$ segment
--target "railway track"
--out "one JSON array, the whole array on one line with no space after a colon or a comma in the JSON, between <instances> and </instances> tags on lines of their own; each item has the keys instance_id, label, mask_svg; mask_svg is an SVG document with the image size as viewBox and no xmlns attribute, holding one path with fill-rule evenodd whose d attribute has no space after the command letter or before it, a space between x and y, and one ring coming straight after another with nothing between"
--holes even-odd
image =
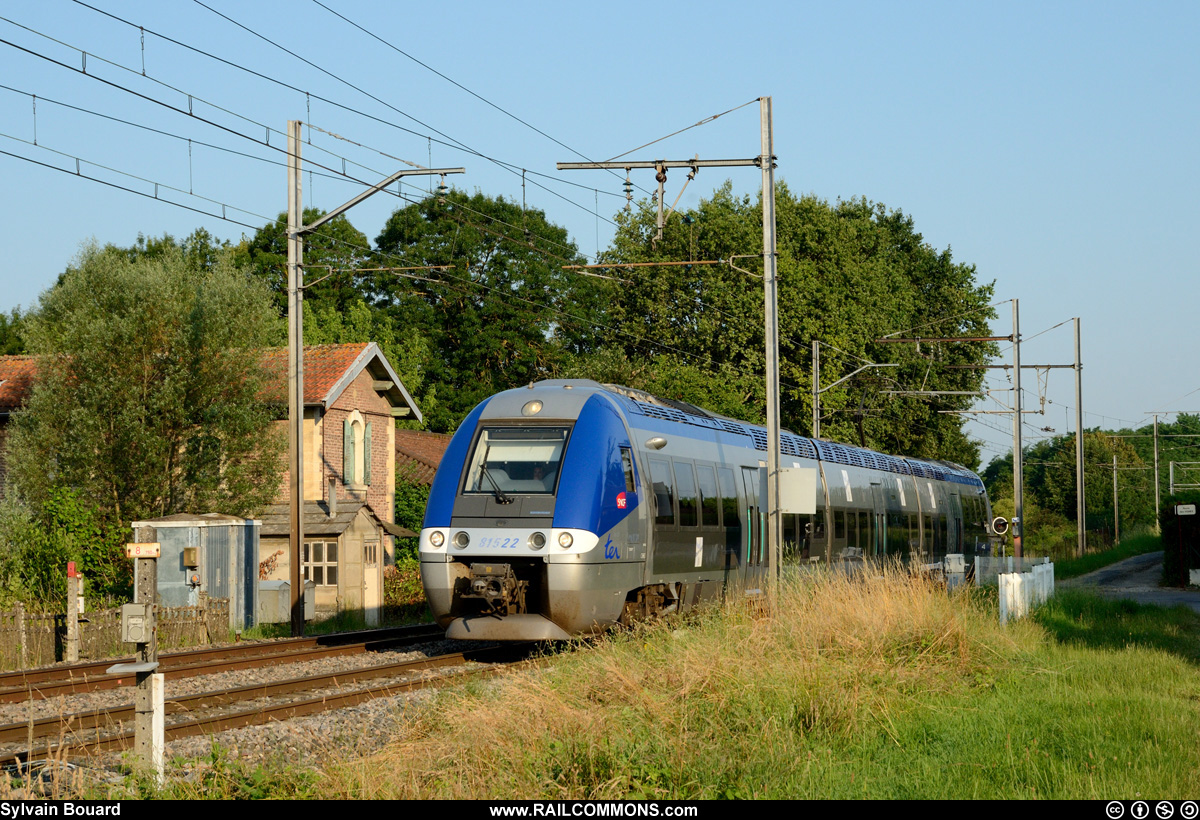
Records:
<instances>
[{"instance_id":1,"label":"railway track","mask_svg":"<svg viewBox=\"0 0 1200 820\"><path fill-rule=\"evenodd\" d=\"M212 691L168 700L166 707L168 722L165 729L166 742L344 708L377 698L393 696L465 677L490 675L517 664L530 663L528 653L533 644L516 644L444 654L433 657ZM60 716L0 725L0 761L20 764L41 758L62 759L125 749L133 745L133 706L128 704ZM462 666L471 662L488 664L437 676L427 674L436 670ZM227 707L248 701L265 701L252 707L230 711ZM297 700L295 693L310 692L309 696Z\"/></svg>"},{"instance_id":2,"label":"railway track","mask_svg":"<svg viewBox=\"0 0 1200 820\"><path fill-rule=\"evenodd\" d=\"M394 648L441 638L445 633L433 623L415 626L337 634L159 654L159 670L168 680L305 660L351 655ZM0 674L0 703L16 703L39 698L43 699L121 687L128 684L129 676L109 675L106 670L116 663L133 659L125 658L27 670Z\"/></svg>"}]
</instances>

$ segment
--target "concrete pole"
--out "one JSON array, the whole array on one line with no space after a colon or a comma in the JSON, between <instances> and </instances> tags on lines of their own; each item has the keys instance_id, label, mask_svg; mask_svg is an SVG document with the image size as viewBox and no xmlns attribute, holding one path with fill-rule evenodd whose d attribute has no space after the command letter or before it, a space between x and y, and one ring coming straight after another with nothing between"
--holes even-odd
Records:
<instances>
[{"instance_id":1,"label":"concrete pole","mask_svg":"<svg viewBox=\"0 0 1200 820\"><path fill-rule=\"evenodd\" d=\"M1013 532L1013 557L1018 558L1023 557L1023 462L1022 437L1022 408L1019 315L1019 299L1013 299L1013 369L1014 373L1013 436L1014 521Z\"/></svg>"},{"instance_id":2,"label":"concrete pole","mask_svg":"<svg viewBox=\"0 0 1200 820\"><path fill-rule=\"evenodd\" d=\"M302 229L303 221L301 180L301 122L288 121L288 359L289 455L290 559L291 633L294 638L304 635L304 613L301 551L304 537L303 526L303 464L303 293L301 281L303 258Z\"/></svg>"},{"instance_id":3,"label":"concrete pole","mask_svg":"<svg viewBox=\"0 0 1200 820\"><path fill-rule=\"evenodd\" d=\"M1154 477L1155 485L1154 489L1155 493L1155 532L1160 532L1160 487L1159 456L1158 433L1158 423L1159 413L1154 414Z\"/></svg>"},{"instance_id":4,"label":"concrete pole","mask_svg":"<svg viewBox=\"0 0 1200 820\"><path fill-rule=\"evenodd\" d=\"M782 524L780 510L779 467L780 463L779 366L778 316L777 309L778 294L776 244L772 99L768 96L760 98L760 118L762 189L762 221L765 313L766 319L766 401L768 501L767 536L769 573L768 582L768 598L774 607L782 542Z\"/></svg>"},{"instance_id":5,"label":"concrete pole","mask_svg":"<svg viewBox=\"0 0 1200 820\"><path fill-rule=\"evenodd\" d=\"M1077 556L1082 556L1086 548L1086 511L1083 424L1081 371L1082 373L1081 352L1080 320L1077 316L1074 320L1075 338L1075 381L1076 415L1076 454L1077 532L1078 536L1077 549Z\"/></svg>"},{"instance_id":6,"label":"concrete pole","mask_svg":"<svg viewBox=\"0 0 1200 820\"><path fill-rule=\"evenodd\" d=\"M163 674L151 671L137 671L135 678L135 758L161 781L163 775L164 723L164 697ZM143 665L157 664L157 558L137 558L135 565L135 603L146 604L149 622L148 642L137 644L135 663Z\"/></svg>"},{"instance_id":7,"label":"concrete pole","mask_svg":"<svg viewBox=\"0 0 1200 820\"><path fill-rule=\"evenodd\" d=\"M1113 458L1113 496L1114 518L1114 546L1119 543L1119 518L1118 495L1118 485L1117 478L1118 474L1117 465L1117 456L1114 452Z\"/></svg>"}]
</instances>

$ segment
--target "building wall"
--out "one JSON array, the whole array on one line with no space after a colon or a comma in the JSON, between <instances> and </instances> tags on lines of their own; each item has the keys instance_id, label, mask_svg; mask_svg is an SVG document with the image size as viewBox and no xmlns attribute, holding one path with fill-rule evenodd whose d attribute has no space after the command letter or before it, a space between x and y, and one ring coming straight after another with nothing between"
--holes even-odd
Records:
<instances>
[{"instance_id":1,"label":"building wall","mask_svg":"<svg viewBox=\"0 0 1200 820\"><path fill-rule=\"evenodd\" d=\"M303 443L304 475L303 498L310 501L325 500L325 494L322 482L323 419L320 408L310 407L305 409L305 416L302 428ZM280 482L275 503L289 504L290 476L290 461L285 447L280 470ZM284 419L274 422L286 441L288 434L288 421Z\"/></svg>"},{"instance_id":2,"label":"building wall","mask_svg":"<svg viewBox=\"0 0 1200 820\"><path fill-rule=\"evenodd\" d=\"M338 576L336 585L322 584L316 586L314 602L320 616L327 616L341 610L360 610L365 615L368 625L378 624L379 606L382 602L382 552L377 553L375 564L369 564L364 558L364 543L371 542L381 548L385 534L363 508L341 536L306 536L306 542L321 541L336 541L338 545ZM260 538L259 562L275 558L275 565L266 580L290 580L289 540L285 537L273 536Z\"/></svg>"},{"instance_id":3,"label":"building wall","mask_svg":"<svg viewBox=\"0 0 1200 820\"><path fill-rule=\"evenodd\" d=\"M339 500L365 500L381 520L394 523L395 475L395 424L388 401L374 390L374 379L365 369L326 412L314 407L306 408L303 428L305 473L304 484L304 498L308 501L323 501L327 499L329 478L334 478ZM343 423L357 410L364 421L372 422L371 468L372 480L371 485L347 484L343 474ZM277 503L287 503L290 473L286 460L282 466ZM287 420L277 422L286 432Z\"/></svg>"},{"instance_id":4,"label":"building wall","mask_svg":"<svg viewBox=\"0 0 1200 820\"><path fill-rule=\"evenodd\" d=\"M336 480L339 498L352 498L365 500L381 520L394 523L395 471L394 438L394 423L389 402L375 391L373 378L365 369L328 410L323 419L323 440L322 487L326 487L330 476ZM372 422L371 463L372 481L371 485L347 484L343 475L343 425L356 409L364 421ZM313 498L324 498L323 494Z\"/></svg>"}]
</instances>

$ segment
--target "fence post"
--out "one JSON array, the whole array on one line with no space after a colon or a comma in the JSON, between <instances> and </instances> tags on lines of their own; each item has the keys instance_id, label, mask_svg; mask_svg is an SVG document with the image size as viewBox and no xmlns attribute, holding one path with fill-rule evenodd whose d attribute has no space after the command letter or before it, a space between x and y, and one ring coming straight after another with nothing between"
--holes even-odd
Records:
<instances>
[{"instance_id":1,"label":"fence post","mask_svg":"<svg viewBox=\"0 0 1200 820\"><path fill-rule=\"evenodd\" d=\"M25 608L23 604L19 602L16 605L16 614L19 648L20 668L24 669L28 667L28 656L26 626Z\"/></svg>"},{"instance_id":2,"label":"fence post","mask_svg":"<svg viewBox=\"0 0 1200 820\"><path fill-rule=\"evenodd\" d=\"M212 640L208 625L208 610L209 598L208 593L201 590L198 594L199 619L202 632L202 640L205 645L212 645Z\"/></svg>"},{"instance_id":3,"label":"fence post","mask_svg":"<svg viewBox=\"0 0 1200 820\"><path fill-rule=\"evenodd\" d=\"M74 663L79 661L79 615L78 611L79 577L76 571L76 563L72 561L67 563L67 602L66 625L66 661Z\"/></svg>"}]
</instances>

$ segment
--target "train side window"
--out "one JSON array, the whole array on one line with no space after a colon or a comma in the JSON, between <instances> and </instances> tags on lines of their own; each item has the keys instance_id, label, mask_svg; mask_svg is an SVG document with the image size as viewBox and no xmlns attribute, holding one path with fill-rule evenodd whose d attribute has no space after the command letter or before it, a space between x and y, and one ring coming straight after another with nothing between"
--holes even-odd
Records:
<instances>
[{"instance_id":1,"label":"train side window","mask_svg":"<svg viewBox=\"0 0 1200 820\"><path fill-rule=\"evenodd\" d=\"M622 465L625 482L625 488L627 493L636 493L637 489L632 452L630 448L622 447L620 449Z\"/></svg>"},{"instance_id":2,"label":"train side window","mask_svg":"<svg viewBox=\"0 0 1200 820\"><path fill-rule=\"evenodd\" d=\"M800 542L799 549L799 558L805 562L810 558L813 535L812 528L813 530L812 518L808 515L799 515L797 518L797 536Z\"/></svg>"},{"instance_id":3,"label":"train side window","mask_svg":"<svg viewBox=\"0 0 1200 820\"><path fill-rule=\"evenodd\" d=\"M717 491L717 484L713 467L705 465L697 465L697 475L699 488L702 523L704 527L717 527L719 523L719 501Z\"/></svg>"},{"instance_id":4,"label":"train side window","mask_svg":"<svg viewBox=\"0 0 1200 820\"><path fill-rule=\"evenodd\" d=\"M657 506L655 524L671 526L675 524L674 501L674 491L673 478L669 461L651 459L649 463L653 490Z\"/></svg>"},{"instance_id":5,"label":"train side window","mask_svg":"<svg viewBox=\"0 0 1200 820\"><path fill-rule=\"evenodd\" d=\"M675 462L675 475L678 489L679 511L679 522L681 527L695 527L698 523L696 481L692 465L688 463Z\"/></svg>"},{"instance_id":6,"label":"train side window","mask_svg":"<svg viewBox=\"0 0 1200 820\"><path fill-rule=\"evenodd\" d=\"M834 538L837 540L842 540L846 538L845 512L841 510L834 511Z\"/></svg>"},{"instance_id":7,"label":"train side window","mask_svg":"<svg viewBox=\"0 0 1200 820\"><path fill-rule=\"evenodd\" d=\"M896 512L890 512L888 516L888 540L887 553L906 556L908 547L908 541L906 515Z\"/></svg>"},{"instance_id":8,"label":"train side window","mask_svg":"<svg viewBox=\"0 0 1200 820\"><path fill-rule=\"evenodd\" d=\"M727 543L740 544L740 537L741 521L739 513L735 474L730 468L718 468L717 472L720 485L721 503L724 525L727 531Z\"/></svg>"},{"instance_id":9,"label":"train side window","mask_svg":"<svg viewBox=\"0 0 1200 820\"><path fill-rule=\"evenodd\" d=\"M846 513L847 521L847 545L850 547L857 547L857 516L855 512L851 510Z\"/></svg>"}]
</instances>

